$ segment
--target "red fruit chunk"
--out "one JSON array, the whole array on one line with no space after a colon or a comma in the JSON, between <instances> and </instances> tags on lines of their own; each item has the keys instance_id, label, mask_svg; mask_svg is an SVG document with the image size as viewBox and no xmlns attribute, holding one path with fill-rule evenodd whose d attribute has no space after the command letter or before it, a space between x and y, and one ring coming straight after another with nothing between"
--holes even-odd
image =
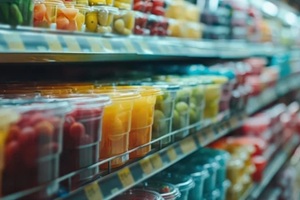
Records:
<instances>
[{"instance_id":1,"label":"red fruit chunk","mask_svg":"<svg viewBox=\"0 0 300 200\"><path fill-rule=\"evenodd\" d=\"M22 158L24 162L25 165L30 168L36 167L38 156L38 149L37 145L33 145L29 146L25 147L27 148L22 148Z\"/></svg>"},{"instance_id":2,"label":"red fruit chunk","mask_svg":"<svg viewBox=\"0 0 300 200\"><path fill-rule=\"evenodd\" d=\"M150 13L153 8L153 3L151 2L146 2L145 5L145 11L143 12L147 13Z\"/></svg>"},{"instance_id":3,"label":"red fruit chunk","mask_svg":"<svg viewBox=\"0 0 300 200\"><path fill-rule=\"evenodd\" d=\"M61 119L58 117L52 117L47 120L56 128L59 127L61 123Z\"/></svg>"},{"instance_id":4,"label":"red fruit chunk","mask_svg":"<svg viewBox=\"0 0 300 200\"><path fill-rule=\"evenodd\" d=\"M9 130L8 135L8 139L7 137L6 143L8 143L12 141L18 141L19 135L21 131L19 127L16 125L12 125Z\"/></svg>"},{"instance_id":5,"label":"red fruit chunk","mask_svg":"<svg viewBox=\"0 0 300 200\"><path fill-rule=\"evenodd\" d=\"M164 186L160 189L160 193L169 193L170 192L170 188L168 186Z\"/></svg>"},{"instance_id":6,"label":"red fruit chunk","mask_svg":"<svg viewBox=\"0 0 300 200\"><path fill-rule=\"evenodd\" d=\"M163 8L164 6L164 1L162 0L155 0L151 1L153 2L153 8L159 7Z\"/></svg>"},{"instance_id":7,"label":"red fruit chunk","mask_svg":"<svg viewBox=\"0 0 300 200\"><path fill-rule=\"evenodd\" d=\"M64 124L64 133L69 133L70 128L73 123L75 123L75 121L74 117L70 116L66 116Z\"/></svg>"},{"instance_id":8,"label":"red fruit chunk","mask_svg":"<svg viewBox=\"0 0 300 200\"><path fill-rule=\"evenodd\" d=\"M5 156L4 154L5 160L5 168L9 169L10 168L15 166L13 166L14 164L19 158L18 158L20 151L20 147L18 142L16 141L12 141L6 145L5 150Z\"/></svg>"},{"instance_id":9,"label":"red fruit chunk","mask_svg":"<svg viewBox=\"0 0 300 200\"><path fill-rule=\"evenodd\" d=\"M69 24L67 28L67 30L71 31L75 31L79 28L77 28L77 24L75 20L71 20L70 19Z\"/></svg>"},{"instance_id":10,"label":"red fruit chunk","mask_svg":"<svg viewBox=\"0 0 300 200\"><path fill-rule=\"evenodd\" d=\"M51 142L53 140L54 132L54 126L48 121L45 120L40 122L35 125L35 130L38 135L39 139L39 143L41 144L45 144Z\"/></svg>"},{"instance_id":11,"label":"red fruit chunk","mask_svg":"<svg viewBox=\"0 0 300 200\"><path fill-rule=\"evenodd\" d=\"M85 133L85 127L80 123L77 122L73 123L69 130L70 136L72 140L75 144L80 144L80 141L81 139Z\"/></svg>"},{"instance_id":12,"label":"red fruit chunk","mask_svg":"<svg viewBox=\"0 0 300 200\"><path fill-rule=\"evenodd\" d=\"M80 144L83 145L87 145L92 143L93 141L92 137L90 135L86 134L82 135Z\"/></svg>"},{"instance_id":13,"label":"red fruit chunk","mask_svg":"<svg viewBox=\"0 0 300 200\"><path fill-rule=\"evenodd\" d=\"M45 119L43 115L44 114L38 113L33 114L31 117L30 115L29 124L31 126L33 126L42 121Z\"/></svg>"},{"instance_id":14,"label":"red fruit chunk","mask_svg":"<svg viewBox=\"0 0 300 200\"><path fill-rule=\"evenodd\" d=\"M94 112L94 116L101 116L103 111L103 109L101 108L96 108L92 111Z\"/></svg>"},{"instance_id":15,"label":"red fruit chunk","mask_svg":"<svg viewBox=\"0 0 300 200\"><path fill-rule=\"evenodd\" d=\"M134 33L137 35L143 35L144 34L144 30L142 28L136 27L135 26Z\"/></svg>"},{"instance_id":16,"label":"red fruit chunk","mask_svg":"<svg viewBox=\"0 0 300 200\"><path fill-rule=\"evenodd\" d=\"M20 145L23 147L21 148L26 148L33 145L34 146L38 145L37 144L37 135L35 131L32 127L26 127L24 128L23 128L19 135L19 139Z\"/></svg>"},{"instance_id":17,"label":"red fruit chunk","mask_svg":"<svg viewBox=\"0 0 300 200\"><path fill-rule=\"evenodd\" d=\"M63 30L67 30L70 22L69 19L68 19L64 16L60 16L58 17L57 18L56 23L57 25L57 29Z\"/></svg>"},{"instance_id":18,"label":"red fruit chunk","mask_svg":"<svg viewBox=\"0 0 300 200\"><path fill-rule=\"evenodd\" d=\"M34 20L36 20L40 21L44 19L44 17L46 14L47 9L45 5L43 4L36 4L34 7Z\"/></svg>"},{"instance_id":19,"label":"red fruit chunk","mask_svg":"<svg viewBox=\"0 0 300 200\"><path fill-rule=\"evenodd\" d=\"M139 11L143 12L145 8L144 2L138 1L140 2L134 3L133 8L133 10Z\"/></svg>"},{"instance_id":20,"label":"red fruit chunk","mask_svg":"<svg viewBox=\"0 0 300 200\"><path fill-rule=\"evenodd\" d=\"M152 10L152 14L160 16L164 16L165 14L165 9L162 7L154 7Z\"/></svg>"},{"instance_id":21,"label":"red fruit chunk","mask_svg":"<svg viewBox=\"0 0 300 200\"><path fill-rule=\"evenodd\" d=\"M50 155L57 154L59 150L59 146L58 143L54 142L51 142L51 143L44 145L41 150L40 154L41 156L45 156Z\"/></svg>"},{"instance_id":22,"label":"red fruit chunk","mask_svg":"<svg viewBox=\"0 0 300 200\"><path fill-rule=\"evenodd\" d=\"M94 116L94 113L92 109L79 109L81 110L77 110L77 116L74 118L77 119L77 120L90 118Z\"/></svg>"}]
</instances>

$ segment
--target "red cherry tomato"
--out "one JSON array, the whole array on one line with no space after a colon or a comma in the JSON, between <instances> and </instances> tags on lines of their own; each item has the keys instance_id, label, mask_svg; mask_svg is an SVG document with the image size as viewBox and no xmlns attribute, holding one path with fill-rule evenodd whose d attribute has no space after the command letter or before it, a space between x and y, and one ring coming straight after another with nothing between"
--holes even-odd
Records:
<instances>
[{"instance_id":1,"label":"red cherry tomato","mask_svg":"<svg viewBox=\"0 0 300 200\"><path fill-rule=\"evenodd\" d=\"M39 143L42 144L46 144L52 141L54 138L53 139L54 133L54 126L48 121L45 120L40 122L35 125L35 130L38 135L39 139Z\"/></svg>"},{"instance_id":2,"label":"red cherry tomato","mask_svg":"<svg viewBox=\"0 0 300 200\"><path fill-rule=\"evenodd\" d=\"M164 1L162 0L155 0L151 1L153 2L153 8L159 7L163 8L164 6Z\"/></svg>"},{"instance_id":3,"label":"red cherry tomato","mask_svg":"<svg viewBox=\"0 0 300 200\"><path fill-rule=\"evenodd\" d=\"M18 141L19 135L21 131L19 127L16 125L12 125L9 130L8 135L8 139L7 137L6 143L8 143L12 141Z\"/></svg>"},{"instance_id":4,"label":"red cherry tomato","mask_svg":"<svg viewBox=\"0 0 300 200\"><path fill-rule=\"evenodd\" d=\"M69 133L70 128L73 123L75 123L75 120L72 116L68 115L70 116L66 116L64 124L64 133Z\"/></svg>"},{"instance_id":5,"label":"red cherry tomato","mask_svg":"<svg viewBox=\"0 0 300 200\"><path fill-rule=\"evenodd\" d=\"M5 164L6 168L15 167L13 166L19 158L20 152L20 146L18 142L16 141L12 141L6 145L5 149L5 153L4 157L5 159Z\"/></svg>"},{"instance_id":6,"label":"red cherry tomato","mask_svg":"<svg viewBox=\"0 0 300 200\"><path fill-rule=\"evenodd\" d=\"M84 125L78 122L74 122L70 128L70 132L69 130L70 136L71 138L74 143L78 145L79 143L80 145L80 141L82 137L85 133L85 129Z\"/></svg>"},{"instance_id":7,"label":"red cherry tomato","mask_svg":"<svg viewBox=\"0 0 300 200\"><path fill-rule=\"evenodd\" d=\"M144 2L140 1L136 3L134 3L133 8L133 10L139 11L143 12L145 10L145 6Z\"/></svg>"},{"instance_id":8,"label":"red cherry tomato","mask_svg":"<svg viewBox=\"0 0 300 200\"><path fill-rule=\"evenodd\" d=\"M26 127L22 129L19 135L19 140L20 144L22 147L22 149L24 149L28 147L29 146L33 146L31 145L36 146L37 144L37 135L35 131L32 127Z\"/></svg>"},{"instance_id":9,"label":"red cherry tomato","mask_svg":"<svg viewBox=\"0 0 300 200\"><path fill-rule=\"evenodd\" d=\"M54 142L51 142L51 143L44 145L41 150L40 155L45 156L50 155L57 154L59 150L59 146L58 143Z\"/></svg>"},{"instance_id":10,"label":"red cherry tomato","mask_svg":"<svg viewBox=\"0 0 300 200\"><path fill-rule=\"evenodd\" d=\"M165 14L165 9L162 7L153 7L152 12L152 14L160 16L164 16Z\"/></svg>"}]
</instances>

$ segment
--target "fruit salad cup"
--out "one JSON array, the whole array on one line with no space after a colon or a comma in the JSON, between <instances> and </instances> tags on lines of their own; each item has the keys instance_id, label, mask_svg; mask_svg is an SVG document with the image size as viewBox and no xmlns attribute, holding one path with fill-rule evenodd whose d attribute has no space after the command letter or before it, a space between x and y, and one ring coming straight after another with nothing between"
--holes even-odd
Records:
<instances>
[{"instance_id":1,"label":"fruit salad cup","mask_svg":"<svg viewBox=\"0 0 300 200\"><path fill-rule=\"evenodd\" d=\"M47 28L51 28L55 29L56 28L56 24L57 14L58 8L63 8L65 7L62 1L58 0L36 0L34 6L33 19L33 23L34 27Z\"/></svg>"},{"instance_id":2,"label":"fruit salad cup","mask_svg":"<svg viewBox=\"0 0 300 200\"><path fill-rule=\"evenodd\" d=\"M30 26L32 25L33 5L33 0L2 0L0 3L0 24L7 24L13 26L22 25L26 26Z\"/></svg>"},{"instance_id":3,"label":"fruit salad cup","mask_svg":"<svg viewBox=\"0 0 300 200\"><path fill-rule=\"evenodd\" d=\"M120 10L118 14L114 16L113 25L113 32L117 34L125 35L129 35L132 34L134 28L135 20L135 13L134 11L126 10Z\"/></svg>"},{"instance_id":4,"label":"fruit salad cup","mask_svg":"<svg viewBox=\"0 0 300 200\"><path fill-rule=\"evenodd\" d=\"M221 97L221 85L219 84L209 84L206 86L205 95L205 105L204 114L204 118L209 119L216 119L218 115L219 111L219 105Z\"/></svg>"},{"instance_id":5,"label":"fruit salad cup","mask_svg":"<svg viewBox=\"0 0 300 200\"><path fill-rule=\"evenodd\" d=\"M83 23L84 17L79 11L80 10L73 7L60 7L62 8L58 8L57 13L56 24L56 28L59 30L76 31L81 30ZM81 27L79 27L80 25Z\"/></svg>"},{"instance_id":6,"label":"fruit salad cup","mask_svg":"<svg viewBox=\"0 0 300 200\"><path fill-rule=\"evenodd\" d=\"M17 122L19 118L20 117L18 113L14 112L14 111L9 109L1 108L0 111L0 135L0 197L2 197L2 187L3 187L2 183L3 175L3 171L5 168L5 151L6 147L5 147L9 132L10 125Z\"/></svg>"},{"instance_id":7,"label":"fruit salad cup","mask_svg":"<svg viewBox=\"0 0 300 200\"><path fill-rule=\"evenodd\" d=\"M114 8L115 7L101 6L95 6L86 13L85 24L86 22L86 31L89 32L94 32L102 34L107 33L111 33L112 31L112 27L111 27L114 17L114 16L118 14L118 9Z\"/></svg>"},{"instance_id":8,"label":"fruit salad cup","mask_svg":"<svg viewBox=\"0 0 300 200\"><path fill-rule=\"evenodd\" d=\"M2 194L6 195L10 194L44 184L48 182L53 181L59 176L59 158L62 148L62 131L65 114L70 111L70 105L66 102L43 103L35 100L30 101L20 100L1 100L1 108L8 108L13 110L10 115L20 115L9 126L6 133L7 137L4 138L4 168L2 172L2 180L4 184L2 186ZM49 198L55 194L58 190L58 182L54 182L46 188L42 189L26 198L27 199L44 199ZM8 113L6 121L10 119Z\"/></svg>"},{"instance_id":9,"label":"fruit salad cup","mask_svg":"<svg viewBox=\"0 0 300 200\"><path fill-rule=\"evenodd\" d=\"M90 166L98 162L99 156L99 144L101 140L101 128L103 112L105 106L110 104L110 100L108 96L100 95L62 95L53 99L60 101L67 101L75 107L71 112L67 114L63 131L63 149L60 160L60 175L64 175L71 172ZM72 177L72 183L71 188L76 188L83 182L91 178L98 173L98 168L93 168L82 172L79 174Z\"/></svg>"},{"instance_id":10,"label":"fruit salad cup","mask_svg":"<svg viewBox=\"0 0 300 200\"><path fill-rule=\"evenodd\" d=\"M105 107L102 126L102 139L100 145L100 160L103 160L126 153L128 151L129 143L129 135L131 123L133 104L135 100L141 98L137 91L133 90L119 90L111 88L100 88L88 91L95 94L105 94L111 97L112 104ZM114 168L118 167L126 163L129 159L129 154L124 155L116 158L111 161L111 167ZM103 170L108 168L108 164L106 163L100 166Z\"/></svg>"}]
</instances>

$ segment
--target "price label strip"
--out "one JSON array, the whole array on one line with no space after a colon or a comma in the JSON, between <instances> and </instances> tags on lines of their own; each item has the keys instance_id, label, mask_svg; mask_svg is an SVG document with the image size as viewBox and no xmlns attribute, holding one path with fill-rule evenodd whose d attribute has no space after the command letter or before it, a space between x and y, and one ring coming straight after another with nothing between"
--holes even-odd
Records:
<instances>
[{"instance_id":1,"label":"price label strip","mask_svg":"<svg viewBox=\"0 0 300 200\"><path fill-rule=\"evenodd\" d=\"M143 171L145 175L148 175L152 173L153 172L153 168L151 163L149 159L148 158L144 158L146 159L143 159L139 162Z\"/></svg>"},{"instance_id":2,"label":"price label strip","mask_svg":"<svg viewBox=\"0 0 300 200\"><path fill-rule=\"evenodd\" d=\"M75 38L75 37L64 36L63 38L68 48L68 51L73 52L80 52L82 51L78 42Z\"/></svg>"},{"instance_id":3,"label":"price label strip","mask_svg":"<svg viewBox=\"0 0 300 200\"><path fill-rule=\"evenodd\" d=\"M99 186L97 182L93 182L93 183L87 185L84 189L86 196L88 200L101 200L103 199L103 195L102 194Z\"/></svg>"},{"instance_id":4,"label":"price label strip","mask_svg":"<svg viewBox=\"0 0 300 200\"><path fill-rule=\"evenodd\" d=\"M8 46L10 51L17 51L22 52L26 50L22 39L21 38L19 34L15 34L15 33L13 34L4 34L3 37L6 42Z\"/></svg>"},{"instance_id":5,"label":"price label strip","mask_svg":"<svg viewBox=\"0 0 300 200\"><path fill-rule=\"evenodd\" d=\"M152 165L154 169L158 169L162 168L163 164L161 157L160 158L159 154L154 154L150 159Z\"/></svg>"},{"instance_id":6,"label":"price label strip","mask_svg":"<svg viewBox=\"0 0 300 200\"><path fill-rule=\"evenodd\" d=\"M47 35L45 38L46 41L48 45L50 51L55 52L62 52L63 50L63 49L60 42L59 41L58 37L55 35Z\"/></svg>"},{"instance_id":7,"label":"price label strip","mask_svg":"<svg viewBox=\"0 0 300 200\"><path fill-rule=\"evenodd\" d=\"M191 152L195 150L197 147L195 140L194 141L193 137L190 137L186 139L181 142L180 141L180 146L183 153L186 154Z\"/></svg>"},{"instance_id":8,"label":"price label strip","mask_svg":"<svg viewBox=\"0 0 300 200\"><path fill-rule=\"evenodd\" d=\"M170 148L167 150L167 154L170 160L171 161L175 161L177 159L177 155L175 149L174 148Z\"/></svg>"},{"instance_id":9,"label":"price label strip","mask_svg":"<svg viewBox=\"0 0 300 200\"><path fill-rule=\"evenodd\" d=\"M127 167L126 167L122 169L118 172L118 176L123 186L123 187L127 187L134 184L134 180L129 168Z\"/></svg>"},{"instance_id":10,"label":"price label strip","mask_svg":"<svg viewBox=\"0 0 300 200\"><path fill-rule=\"evenodd\" d=\"M103 50L102 46L100 46L99 41L96 40L96 39L89 37L86 38L90 46L92 52L94 53L98 52L96 53L104 52L104 48Z\"/></svg>"},{"instance_id":11,"label":"price label strip","mask_svg":"<svg viewBox=\"0 0 300 200\"><path fill-rule=\"evenodd\" d=\"M126 40L122 40L125 47L127 51L125 52L130 53L136 53L137 52L133 45L130 41Z\"/></svg>"}]
</instances>

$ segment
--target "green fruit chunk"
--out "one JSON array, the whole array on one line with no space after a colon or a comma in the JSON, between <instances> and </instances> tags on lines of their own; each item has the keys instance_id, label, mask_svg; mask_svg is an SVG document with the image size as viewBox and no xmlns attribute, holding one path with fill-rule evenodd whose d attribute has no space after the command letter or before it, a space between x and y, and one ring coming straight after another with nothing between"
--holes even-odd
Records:
<instances>
[{"instance_id":1,"label":"green fruit chunk","mask_svg":"<svg viewBox=\"0 0 300 200\"><path fill-rule=\"evenodd\" d=\"M175 130L180 129L181 125L181 122L179 113L175 110L174 111L172 121L172 130Z\"/></svg>"},{"instance_id":2,"label":"green fruit chunk","mask_svg":"<svg viewBox=\"0 0 300 200\"><path fill-rule=\"evenodd\" d=\"M11 4L10 9L12 24L10 25L19 25L23 23L23 17L21 11L20 11L18 6L15 4Z\"/></svg>"},{"instance_id":3,"label":"green fruit chunk","mask_svg":"<svg viewBox=\"0 0 300 200\"><path fill-rule=\"evenodd\" d=\"M196 110L192 110L192 108L189 112L190 122L190 124L194 124L198 122L197 119L197 115L195 111Z\"/></svg>"},{"instance_id":4,"label":"green fruit chunk","mask_svg":"<svg viewBox=\"0 0 300 200\"><path fill-rule=\"evenodd\" d=\"M183 113L188 112L189 106L184 102L179 102L175 105L177 106L175 107L178 112L178 113L182 114Z\"/></svg>"},{"instance_id":5,"label":"green fruit chunk","mask_svg":"<svg viewBox=\"0 0 300 200\"><path fill-rule=\"evenodd\" d=\"M154 122L157 122L161 120L165 119L165 116L163 112L159 110L155 110L154 113Z\"/></svg>"}]
</instances>

